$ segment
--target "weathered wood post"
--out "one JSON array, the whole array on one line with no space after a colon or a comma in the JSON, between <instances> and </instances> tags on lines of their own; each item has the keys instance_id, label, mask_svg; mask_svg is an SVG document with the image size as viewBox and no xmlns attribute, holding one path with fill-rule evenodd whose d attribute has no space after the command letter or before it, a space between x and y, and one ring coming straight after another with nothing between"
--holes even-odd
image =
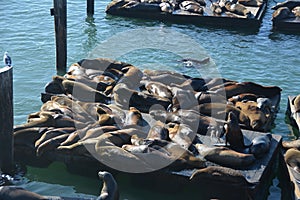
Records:
<instances>
[{"instance_id":1,"label":"weathered wood post","mask_svg":"<svg viewBox=\"0 0 300 200\"><path fill-rule=\"evenodd\" d=\"M13 68L8 66L0 69L0 168L4 173L12 175L14 170L13 149L13 72L12 74Z\"/></svg>"},{"instance_id":2,"label":"weathered wood post","mask_svg":"<svg viewBox=\"0 0 300 200\"><path fill-rule=\"evenodd\" d=\"M94 0L87 0L87 16L93 16L94 14Z\"/></svg>"},{"instance_id":3,"label":"weathered wood post","mask_svg":"<svg viewBox=\"0 0 300 200\"><path fill-rule=\"evenodd\" d=\"M67 55L67 16L66 18L67 12L67 5L66 0L53 0L54 6L55 7L51 9L51 15L54 16L55 26L56 49L56 64L57 74L62 75L66 73Z\"/></svg>"}]
</instances>

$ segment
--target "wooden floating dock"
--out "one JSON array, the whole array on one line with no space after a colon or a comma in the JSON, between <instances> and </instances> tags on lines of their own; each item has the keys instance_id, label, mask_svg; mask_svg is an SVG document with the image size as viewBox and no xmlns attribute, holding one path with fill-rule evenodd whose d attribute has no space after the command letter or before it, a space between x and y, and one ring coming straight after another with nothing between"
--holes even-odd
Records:
<instances>
[{"instance_id":1,"label":"wooden floating dock","mask_svg":"<svg viewBox=\"0 0 300 200\"><path fill-rule=\"evenodd\" d=\"M247 18L244 16L233 16L229 14L223 13L220 15L215 15L210 8L212 1L206 0L206 5L204 9L204 14L202 15L188 12L184 12L176 10L171 13L167 13L161 12L160 13L147 11L144 10L142 11L126 9L122 9L118 7L112 7L106 10L108 14L126 17L134 18L149 19L161 21L165 22L169 22L183 24L192 24L200 26L206 26L226 28L246 30L251 31L255 30L256 31L258 30L261 24L263 16L265 12L267 5L267 0L262 2L263 3L259 7L251 6L245 6L252 14L252 18Z\"/></svg>"},{"instance_id":2,"label":"wooden floating dock","mask_svg":"<svg viewBox=\"0 0 300 200\"><path fill-rule=\"evenodd\" d=\"M273 26L274 30L290 32L296 33L300 33L300 19L299 17L295 17L293 18L289 18L276 21L273 21Z\"/></svg>"}]
</instances>

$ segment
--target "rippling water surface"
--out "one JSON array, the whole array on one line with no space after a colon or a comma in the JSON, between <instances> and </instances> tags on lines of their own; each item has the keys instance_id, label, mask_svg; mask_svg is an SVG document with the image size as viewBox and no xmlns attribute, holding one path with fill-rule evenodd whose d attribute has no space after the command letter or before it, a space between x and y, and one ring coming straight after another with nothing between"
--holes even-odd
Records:
<instances>
[{"instance_id":1,"label":"rippling water surface","mask_svg":"<svg viewBox=\"0 0 300 200\"><path fill-rule=\"evenodd\" d=\"M109 0L96 1L94 19L86 19L85 1L68 1L68 65L88 56L97 45L117 34L134 29L153 27L163 30L171 30L187 36L202 46L206 53L210 55L217 67L218 71L222 77L240 81L253 81L265 85L277 85L283 89L280 106L280 110L275 121L276 126L271 132L282 135L284 139L294 138L285 122L285 113L287 105L287 96L299 94L300 63L299 48L300 35L295 35L272 32L271 15L271 7L275 2L269 2L267 11L260 29L255 33L250 33L228 30L199 27L192 25L179 25L146 20L128 19L119 17L107 16L104 11ZM41 105L40 96L44 86L55 73L54 21L49 10L52 6L52 1L41 2L36 0L11 0L9 1L0 1L0 53L8 50L13 60L14 70L14 106L15 124L24 123L28 114L39 110ZM95 178L88 178L69 174L61 164L55 163L48 169L28 168L27 179L20 184L29 189L42 194L53 195L64 194L68 196L76 196L85 194L98 195L100 181ZM143 67L161 68L161 66L168 66L190 75L207 74L210 70L208 66L196 69L185 69L177 63L178 56L168 52L151 49L138 50L124 53L119 59ZM122 187L121 195L122 199L146 199L145 195L150 199L166 199L169 194L153 193L143 189L135 190L124 179L120 179ZM281 190L278 186L278 179L274 178L268 199L279 199ZM193 52L193 47L188 48L181 42L177 42L176 38L167 38L186 54ZM144 41L140 39L136 45L141 47Z\"/></svg>"}]
</instances>

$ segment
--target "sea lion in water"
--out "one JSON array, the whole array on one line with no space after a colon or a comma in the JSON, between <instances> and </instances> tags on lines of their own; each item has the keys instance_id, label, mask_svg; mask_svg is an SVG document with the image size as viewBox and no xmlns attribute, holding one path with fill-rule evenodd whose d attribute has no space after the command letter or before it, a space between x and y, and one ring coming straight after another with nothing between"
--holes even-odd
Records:
<instances>
[{"instance_id":1,"label":"sea lion in water","mask_svg":"<svg viewBox=\"0 0 300 200\"><path fill-rule=\"evenodd\" d=\"M264 156L264 154L268 152L270 148L271 144L272 135L271 134L268 134L264 135L255 137L252 141L252 145L250 147L250 153L252 153L256 158L260 158L260 157Z\"/></svg>"},{"instance_id":2,"label":"sea lion in water","mask_svg":"<svg viewBox=\"0 0 300 200\"><path fill-rule=\"evenodd\" d=\"M244 137L238 122L238 120L236 116L233 112L229 112L228 117L227 123L224 125L225 131L225 145L230 144L230 146L233 150L240 151L244 149L246 147L244 143Z\"/></svg>"},{"instance_id":3,"label":"sea lion in water","mask_svg":"<svg viewBox=\"0 0 300 200\"><path fill-rule=\"evenodd\" d=\"M99 200L119 200L119 193L118 186L113 176L108 172L104 171L100 171L98 174L99 178L103 180L103 184L102 189L100 193L100 196L96 199Z\"/></svg>"},{"instance_id":4,"label":"sea lion in water","mask_svg":"<svg viewBox=\"0 0 300 200\"><path fill-rule=\"evenodd\" d=\"M255 161L255 157L251 154L248 154L240 153L225 147L209 147L203 144L196 144L196 147L198 151L200 156L204 157L205 159L220 165L232 168L241 168L246 167L253 163Z\"/></svg>"}]
</instances>

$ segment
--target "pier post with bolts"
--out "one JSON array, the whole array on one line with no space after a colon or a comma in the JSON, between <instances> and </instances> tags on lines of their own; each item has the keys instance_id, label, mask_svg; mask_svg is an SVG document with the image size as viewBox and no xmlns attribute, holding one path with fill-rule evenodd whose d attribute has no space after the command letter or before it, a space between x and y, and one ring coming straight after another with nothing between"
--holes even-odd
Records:
<instances>
[{"instance_id":1,"label":"pier post with bolts","mask_svg":"<svg viewBox=\"0 0 300 200\"><path fill-rule=\"evenodd\" d=\"M0 149L0 170L4 173L12 175L14 170L13 137L13 72L12 74L13 68L7 66L0 69Z\"/></svg>"},{"instance_id":2,"label":"pier post with bolts","mask_svg":"<svg viewBox=\"0 0 300 200\"><path fill-rule=\"evenodd\" d=\"M53 0L54 6L55 7L51 9L51 15L54 16L55 26L56 49L56 66L57 74L61 75L65 73L66 72L67 56L67 4L66 0Z\"/></svg>"},{"instance_id":3,"label":"pier post with bolts","mask_svg":"<svg viewBox=\"0 0 300 200\"><path fill-rule=\"evenodd\" d=\"M87 0L87 16L93 16L94 14L94 0Z\"/></svg>"}]
</instances>

